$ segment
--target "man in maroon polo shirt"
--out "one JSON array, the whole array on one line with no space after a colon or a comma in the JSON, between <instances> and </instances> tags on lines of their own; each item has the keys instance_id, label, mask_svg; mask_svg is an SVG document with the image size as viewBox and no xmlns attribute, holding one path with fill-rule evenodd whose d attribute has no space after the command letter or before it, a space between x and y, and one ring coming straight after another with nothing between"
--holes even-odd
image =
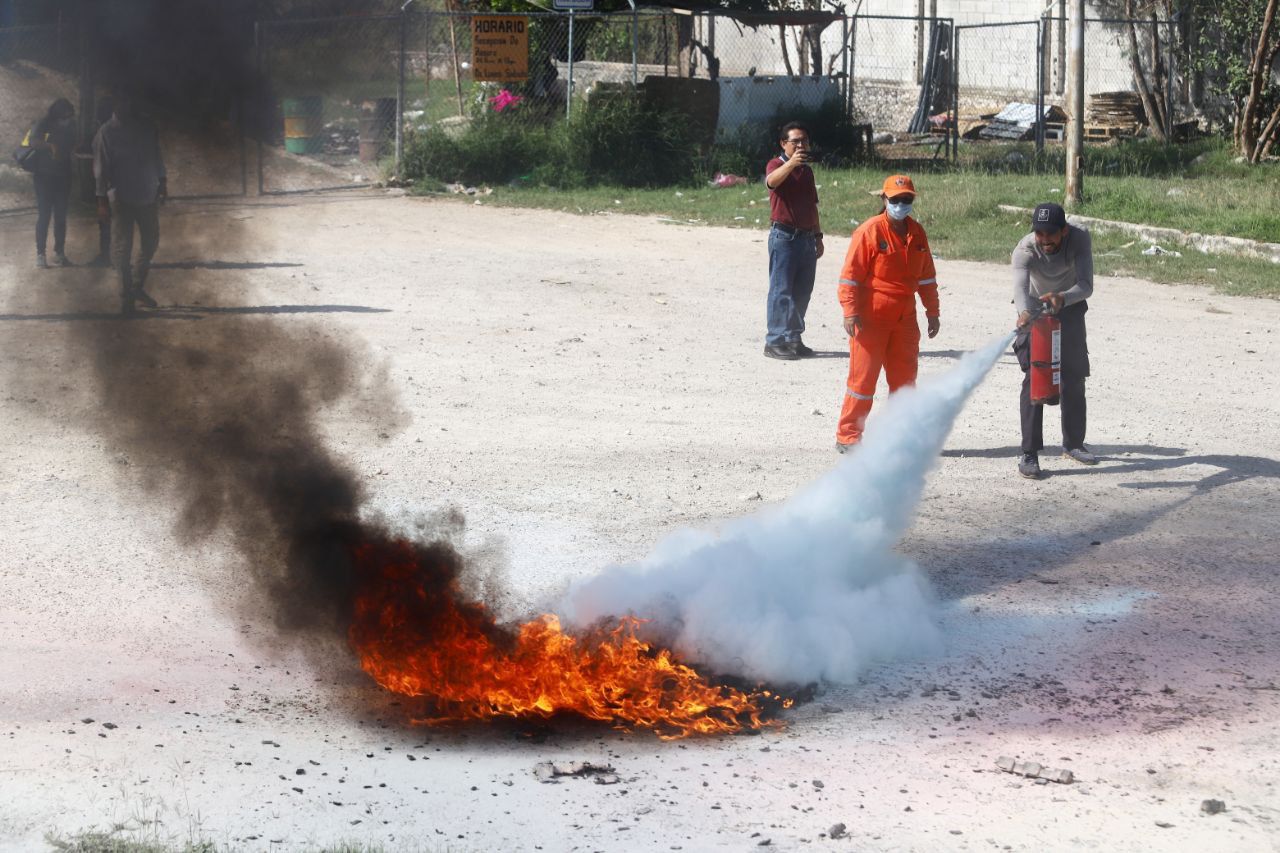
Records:
<instances>
[{"instance_id":1,"label":"man in maroon polo shirt","mask_svg":"<svg viewBox=\"0 0 1280 853\"><path fill-rule=\"evenodd\" d=\"M764 354L772 359L793 360L812 356L815 352L803 344L804 319L814 284L817 260L824 252L818 210L818 199L813 172L809 165L811 144L807 128L794 120L783 127L779 138L782 154L767 163L765 182L770 191L769 277L770 281L767 305L767 327Z\"/></svg>"}]
</instances>

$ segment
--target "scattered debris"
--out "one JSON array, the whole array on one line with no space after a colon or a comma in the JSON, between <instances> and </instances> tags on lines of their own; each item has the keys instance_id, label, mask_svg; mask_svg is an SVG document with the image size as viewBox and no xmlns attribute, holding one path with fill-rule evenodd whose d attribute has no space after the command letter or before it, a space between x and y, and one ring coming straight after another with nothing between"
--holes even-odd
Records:
<instances>
[{"instance_id":1,"label":"scattered debris","mask_svg":"<svg viewBox=\"0 0 1280 853\"><path fill-rule=\"evenodd\" d=\"M709 183L713 187L723 188L748 184L747 178L736 175L717 172Z\"/></svg>"},{"instance_id":2,"label":"scattered debris","mask_svg":"<svg viewBox=\"0 0 1280 853\"><path fill-rule=\"evenodd\" d=\"M1208 815L1213 815L1221 813L1226 810L1226 805L1224 801L1213 799L1206 799L1201 804L1201 811Z\"/></svg>"},{"instance_id":3,"label":"scattered debris","mask_svg":"<svg viewBox=\"0 0 1280 853\"><path fill-rule=\"evenodd\" d=\"M449 192L455 194L480 195L491 195L493 191L490 187L479 188L472 186L467 186L457 183L451 183L445 185L444 189Z\"/></svg>"},{"instance_id":4,"label":"scattered debris","mask_svg":"<svg viewBox=\"0 0 1280 853\"><path fill-rule=\"evenodd\" d=\"M846 836L847 826L843 823L836 823L830 827L827 834L830 839L837 839Z\"/></svg>"},{"instance_id":5,"label":"scattered debris","mask_svg":"<svg viewBox=\"0 0 1280 853\"><path fill-rule=\"evenodd\" d=\"M1072 771L1064 769L1053 769L1047 768L1036 762L1030 761L1022 762L1006 756L999 756L996 761L997 767L1004 771L1029 778L1064 784L1070 784L1075 781Z\"/></svg>"},{"instance_id":6,"label":"scattered debris","mask_svg":"<svg viewBox=\"0 0 1280 853\"><path fill-rule=\"evenodd\" d=\"M1006 105L999 113L992 117L989 124L977 131L977 137L984 139L1028 140L1034 138L1037 125L1041 122L1045 124L1047 138L1062 139L1067 118L1061 108L1051 105L1045 105L1042 112L1034 104L1013 102Z\"/></svg>"},{"instance_id":7,"label":"scattered debris","mask_svg":"<svg viewBox=\"0 0 1280 853\"><path fill-rule=\"evenodd\" d=\"M597 784L615 784L620 780L613 771L612 765L576 761L564 763L541 762L534 766L534 776L543 783L557 783L561 777L575 777L596 776Z\"/></svg>"},{"instance_id":8,"label":"scattered debris","mask_svg":"<svg viewBox=\"0 0 1280 853\"><path fill-rule=\"evenodd\" d=\"M1167 250L1156 244L1152 244L1149 248L1142 251L1142 254L1146 256L1154 256L1167 255L1178 258L1182 257L1181 253L1175 250Z\"/></svg>"}]
</instances>

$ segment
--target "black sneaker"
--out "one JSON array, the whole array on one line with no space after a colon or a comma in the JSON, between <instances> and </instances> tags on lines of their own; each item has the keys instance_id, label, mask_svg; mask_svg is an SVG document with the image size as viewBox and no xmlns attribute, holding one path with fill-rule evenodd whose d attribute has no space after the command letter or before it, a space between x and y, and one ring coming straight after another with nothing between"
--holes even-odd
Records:
<instances>
[{"instance_id":1,"label":"black sneaker","mask_svg":"<svg viewBox=\"0 0 1280 853\"><path fill-rule=\"evenodd\" d=\"M55 255L55 261L58 266L63 267L72 267L76 265L62 252L57 252Z\"/></svg>"},{"instance_id":2,"label":"black sneaker","mask_svg":"<svg viewBox=\"0 0 1280 853\"><path fill-rule=\"evenodd\" d=\"M1030 479L1039 479L1041 476L1041 471L1037 453L1025 453L1021 458L1017 467L1018 472L1022 477Z\"/></svg>"},{"instance_id":3,"label":"black sneaker","mask_svg":"<svg viewBox=\"0 0 1280 853\"><path fill-rule=\"evenodd\" d=\"M792 346L796 354L800 358L811 358L816 355L815 351L811 348L807 346L801 341L797 341L792 344Z\"/></svg>"},{"instance_id":4,"label":"black sneaker","mask_svg":"<svg viewBox=\"0 0 1280 853\"><path fill-rule=\"evenodd\" d=\"M836 441L835 448L838 454L848 454L856 445L856 443L844 443Z\"/></svg>"},{"instance_id":5,"label":"black sneaker","mask_svg":"<svg viewBox=\"0 0 1280 853\"><path fill-rule=\"evenodd\" d=\"M765 345L763 354L767 357L783 360L798 360L800 357L794 348L789 344L782 344L774 346Z\"/></svg>"},{"instance_id":6,"label":"black sneaker","mask_svg":"<svg viewBox=\"0 0 1280 853\"><path fill-rule=\"evenodd\" d=\"M134 299L143 306L149 309L154 309L158 307L158 303L140 287L133 289L132 295Z\"/></svg>"},{"instance_id":7,"label":"black sneaker","mask_svg":"<svg viewBox=\"0 0 1280 853\"><path fill-rule=\"evenodd\" d=\"M1098 459L1096 455L1087 449L1087 447L1082 446L1078 448L1064 449L1063 458L1072 460L1084 465L1092 466L1098 464Z\"/></svg>"}]
</instances>

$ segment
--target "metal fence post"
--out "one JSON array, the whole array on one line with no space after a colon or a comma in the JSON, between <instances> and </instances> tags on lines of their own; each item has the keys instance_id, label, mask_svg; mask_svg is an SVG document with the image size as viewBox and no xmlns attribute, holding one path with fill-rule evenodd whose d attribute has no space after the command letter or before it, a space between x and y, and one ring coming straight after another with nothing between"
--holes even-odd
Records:
<instances>
[{"instance_id":1,"label":"metal fence post","mask_svg":"<svg viewBox=\"0 0 1280 853\"><path fill-rule=\"evenodd\" d=\"M953 42L952 52L953 70L953 103L954 121L951 135L952 139L952 157L958 160L958 147L960 135L959 126L959 97L961 76L960 69L960 40L961 28L953 26L952 34Z\"/></svg>"},{"instance_id":2,"label":"metal fence post","mask_svg":"<svg viewBox=\"0 0 1280 853\"><path fill-rule=\"evenodd\" d=\"M1165 91L1166 123L1166 142L1171 145L1174 141L1174 103L1175 59L1174 38L1175 34L1174 21L1171 16L1166 22L1166 82Z\"/></svg>"},{"instance_id":3,"label":"metal fence post","mask_svg":"<svg viewBox=\"0 0 1280 853\"><path fill-rule=\"evenodd\" d=\"M395 115L395 172L397 177L401 175L403 159L403 138L405 87L406 49L407 9L412 0L407 0L400 13L399 20L399 42L397 91Z\"/></svg>"},{"instance_id":4,"label":"metal fence post","mask_svg":"<svg viewBox=\"0 0 1280 853\"><path fill-rule=\"evenodd\" d=\"M850 43L850 35L849 18L842 16L841 20L842 32L842 40L841 67L843 78L841 82L843 91L844 110L846 117L852 116L852 108L849 59Z\"/></svg>"},{"instance_id":5,"label":"metal fence post","mask_svg":"<svg viewBox=\"0 0 1280 853\"><path fill-rule=\"evenodd\" d=\"M1036 44L1036 61L1037 65L1036 96L1035 147L1036 153L1043 153L1045 141L1044 113L1045 109L1045 41L1046 19L1042 16L1037 27Z\"/></svg>"},{"instance_id":6,"label":"metal fence post","mask_svg":"<svg viewBox=\"0 0 1280 853\"><path fill-rule=\"evenodd\" d=\"M567 61L568 59L566 94L566 120L570 118L573 93L574 49L574 10L570 9L568 13L569 17L568 32L568 46Z\"/></svg>"},{"instance_id":7,"label":"metal fence post","mask_svg":"<svg viewBox=\"0 0 1280 853\"><path fill-rule=\"evenodd\" d=\"M633 86L638 86L638 14L635 6L633 2L632 7L632 78Z\"/></svg>"},{"instance_id":8,"label":"metal fence post","mask_svg":"<svg viewBox=\"0 0 1280 853\"><path fill-rule=\"evenodd\" d=\"M266 131L266 127L261 124L264 117L262 113L267 109L266 98L261 96L256 110L258 123L256 152L257 188L259 197L264 194L264 150L263 135ZM267 80L267 73L263 33L264 27L262 21L256 21L254 25L254 43L257 62L259 81ZM260 81L260 87L265 85Z\"/></svg>"}]
</instances>

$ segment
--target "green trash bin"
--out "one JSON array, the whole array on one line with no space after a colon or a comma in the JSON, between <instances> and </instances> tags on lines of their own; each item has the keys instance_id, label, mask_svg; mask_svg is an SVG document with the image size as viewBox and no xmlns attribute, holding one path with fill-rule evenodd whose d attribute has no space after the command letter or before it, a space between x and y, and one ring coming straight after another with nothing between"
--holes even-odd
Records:
<instances>
[{"instance_id":1,"label":"green trash bin","mask_svg":"<svg viewBox=\"0 0 1280 853\"><path fill-rule=\"evenodd\" d=\"M285 150L297 154L308 154L318 152L322 146L323 118L323 100L319 97L299 97L282 99L282 110L284 119Z\"/></svg>"}]
</instances>

